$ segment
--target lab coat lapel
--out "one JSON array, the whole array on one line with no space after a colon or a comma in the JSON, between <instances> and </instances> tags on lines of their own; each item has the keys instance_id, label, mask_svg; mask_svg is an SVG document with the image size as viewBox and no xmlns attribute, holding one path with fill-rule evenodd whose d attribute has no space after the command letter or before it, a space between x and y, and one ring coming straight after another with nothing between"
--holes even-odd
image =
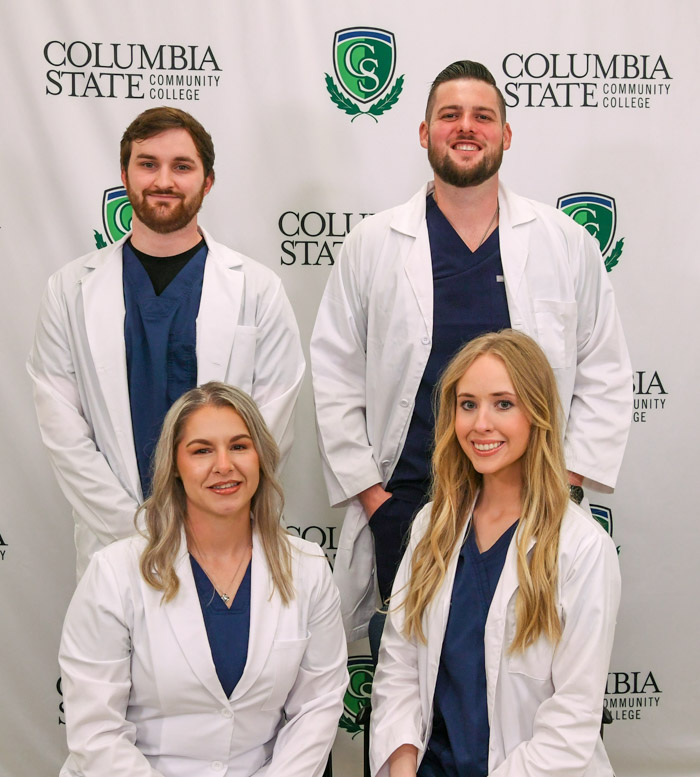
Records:
<instances>
[{"instance_id":1,"label":"lab coat lapel","mask_svg":"<svg viewBox=\"0 0 700 777\"><path fill-rule=\"evenodd\" d=\"M198 384L213 380L226 381L234 336L239 319L244 290L245 278L243 272L238 269L243 264L240 255L215 242L205 231L200 228L208 248L203 281L199 311L196 324Z\"/></svg>"},{"instance_id":2,"label":"lab coat lapel","mask_svg":"<svg viewBox=\"0 0 700 777\"><path fill-rule=\"evenodd\" d=\"M251 575L250 621L248 651L244 671L231 697L232 702L244 695L258 678L268 660L275 638L282 604L279 595L275 592L271 597L272 583L268 565L260 539L254 530Z\"/></svg>"},{"instance_id":3,"label":"lab coat lapel","mask_svg":"<svg viewBox=\"0 0 700 777\"><path fill-rule=\"evenodd\" d=\"M392 229L405 235L410 239L400 258L403 262L405 272L414 294L427 330L428 336L432 336L433 318L433 281L429 239L425 215L425 199L429 189L424 186L412 199L397 211L391 223Z\"/></svg>"},{"instance_id":4,"label":"lab coat lapel","mask_svg":"<svg viewBox=\"0 0 700 777\"><path fill-rule=\"evenodd\" d=\"M509 545L503 568L488 613L485 634L485 665L487 681L487 705L489 721L491 721L495 702L495 695L502 655L512 640L514 634L506 634L506 625L508 621L508 608L511 600L518 590L517 559L517 538L518 534L517 529ZM532 537L528 544L527 553L529 554L536 541Z\"/></svg>"},{"instance_id":5,"label":"lab coat lapel","mask_svg":"<svg viewBox=\"0 0 700 777\"><path fill-rule=\"evenodd\" d=\"M134 447L128 384L124 330L125 307L123 288L123 275L122 246L126 237L107 250L93 255L86 267L92 270L81 280L81 286L86 334L100 388L126 470L134 493L141 494L141 489Z\"/></svg>"},{"instance_id":6,"label":"lab coat lapel","mask_svg":"<svg viewBox=\"0 0 700 777\"><path fill-rule=\"evenodd\" d=\"M525 303L529 295L525 279L524 271L528 258L530 238L530 223L536 217L528 201L513 194L501 184L498 192L499 204L499 242L508 304L512 327L520 331L531 331L530 321L524 321L523 316L529 317L530 302Z\"/></svg>"},{"instance_id":7,"label":"lab coat lapel","mask_svg":"<svg viewBox=\"0 0 700 777\"><path fill-rule=\"evenodd\" d=\"M191 567L185 536L183 531L180 550L176 565L176 571L180 584L178 592L174 599L161 605L165 611L178 644L191 669L204 688L212 694L219 703L226 704L227 700L214 665L198 594Z\"/></svg>"}]
</instances>

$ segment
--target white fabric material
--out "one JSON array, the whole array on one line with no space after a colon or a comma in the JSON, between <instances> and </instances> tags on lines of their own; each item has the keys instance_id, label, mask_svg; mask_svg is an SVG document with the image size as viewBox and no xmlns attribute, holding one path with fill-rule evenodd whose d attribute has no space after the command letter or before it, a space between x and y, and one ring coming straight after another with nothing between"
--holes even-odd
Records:
<instances>
[{"instance_id":1,"label":"white fabric material","mask_svg":"<svg viewBox=\"0 0 700 777\"><path fill-rule=\"evenodd\" d=\"M484 637L488 716L490 728L488 774L497 777L612 777L613 772L599 736L604 692L620 596L620 574L615 546L606 534L587 513L571 503L562 523L559 550L559 574L556 600L562 623L562 637L556 648L543 637L521 653L507 653L516 629L515 604L518 589L516 537L511 540L503 570L488 613ZM371 761L373 776L388 777L388 756L403 743L416 746L421 760L431 734L433 697L449 610L460 541L449 563L445 579L422 619L427 645L402 636L404 616L400 607L410 575L412 553L427 528L431 505L425 506L414 522L410 544L395 581L394 596L385 627L372 696Z\"/></svg>"},{"instance_id":2,"label":"white fabric material","mask_svg":"<svg viewBox=\"0 0 700 777\"><path fill-rule=\"evenodd\" d=\"M334 573L341 592L344 622L349 636L360 637L375 606L372 539L365 514L354 495L380 481L385 487L402 452L419 384L430 353L433 317L432 267L425 215L425 186L408 203L365 220L347 237L322 299L311 343L311 359L320 445L328 489L332 504L350 503L341 532ZM511 326L535 338L543 348L553 368L567 420L565 438L567 468L584 476L584 485L609 492L615 485L631 422L632 400L632 370L612 291L597 244L584 229L553 208L516 195L501 185L499 237Z\"/></svg>"},{"instance_id":3,"label":"white fabric material","mask_svg":"<svg viewBox=\"0 0 700 777\"><path fill-rule=\"evenodd\" d=\"M226 698L214 666L184 538L176 565L181 589L169 603L141 578L138 562L146 540L137 536L114 544L96 554L77 589L66 616L60 652L69 754L60 777L187 777L217 769L232 777L317 777L322 774L335 733L347 680L347 654L339 612L339 599L324 555L318 546L292 537L294 598L286 607L272 587L269 571L259 538L254 535L251 577L251 615L248 654L244 671L230 698Z\"/></svg>"},{"instance_id":4,"label":"white fabric material","mask_svg":"<svg viewBox=\"0 0 700 777\"><path fill-rule=\"evenodd\" d=\"M132 432L124 334L125 312L122 279L122 244L127 239L69 263L49 279L40 310L34 345L26 365L33 380L37 417L57 479L74 512L78 578L82 575L93 552L134 532L134 514L142 499ZM296 320L279 277L260 264L217 243L202 229L208 248L198 317L196 350L199 384L215 379L235 385L252 395L285 456L292 445L293 413L305 368Z\"/></svg>"}]
</instances>

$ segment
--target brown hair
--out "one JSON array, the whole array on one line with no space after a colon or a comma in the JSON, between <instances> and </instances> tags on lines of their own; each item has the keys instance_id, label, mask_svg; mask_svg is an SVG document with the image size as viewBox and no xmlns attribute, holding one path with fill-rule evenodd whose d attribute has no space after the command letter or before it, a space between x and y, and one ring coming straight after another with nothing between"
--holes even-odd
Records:
<instances>
[{"instance_id":1,"label":"brown hair","mask_svg":"<svg viewBox=\"0 0 700 777\"><path fill-rule=\"evenodd\" d=\"M188 113L176 108L165 106L161 106L144 111L132 121L123 134L120 145L120 162L122 170L126 171L130 160L133 141L144 140L171 129L184 129L189 133L200 157L203 165L205 178L211 175L214 179L214 165L215 155L213 142L211 137L201 124Z\"/></svg>"},{"instance_id":2,"label":"brown hair","mask_svg":"<svg viewBox=\"0 0 700 777\"><path fill-rule=\"evenodd\" d=\"M502 124L506 123L506 107L504 98L492 74L483 64L469 60L461 60L453 63L441 71L433 81L429 91L426 108L425 119L428 123L434 106L436 90L441 84L452 80L465 79L470 79L484 82L493 87L497 95Z\"/></svg>"}]
</instances>

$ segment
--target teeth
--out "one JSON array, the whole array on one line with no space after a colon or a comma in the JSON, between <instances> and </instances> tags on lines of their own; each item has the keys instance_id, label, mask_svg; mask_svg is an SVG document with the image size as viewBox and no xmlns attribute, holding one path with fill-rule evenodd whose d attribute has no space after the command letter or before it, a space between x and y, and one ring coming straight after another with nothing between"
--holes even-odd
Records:
<instances>
[{"instance_id":1,"label":"teeth","mask_svg":"<svg viewBox=\"0 0 700 777\"><path fill-rule=\"evenodd\" d=\"M237 483L239 482L228 482L230 483L218 484L211 487L211 488L216 490L217 489L224 489L233 487L239 484Z\"/></svg>"},{"instance_id":2,"label":"teeth","mask_svg":"<svg viewBox=\"0 0 700 777\"><path fill-rule=\"evenodd\" d=\"M455 145L455 149L460 150L472 151L473 150L478 150L477 146L473 144L464 143L460 143Z\"/></svg>"},{"instance_id":3,"label":"teeth","mask_svg":"<svg viewBox=\"0 0 700 777\"><path fill-rule=\"evenodd\" d=\"M475 448L479 451L489 451L495 449L499 447L504 443L501 442L492 443L484 444L473 443Z\"/></svg>"}]
</instances>

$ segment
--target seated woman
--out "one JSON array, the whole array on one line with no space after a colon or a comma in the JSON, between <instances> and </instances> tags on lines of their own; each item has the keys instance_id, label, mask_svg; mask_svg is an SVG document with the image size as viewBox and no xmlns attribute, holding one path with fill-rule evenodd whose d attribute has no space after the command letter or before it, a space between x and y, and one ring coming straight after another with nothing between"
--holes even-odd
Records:
<instances>
[{"instance_id":1,"label":"seated woman","mask_svg":"<svg viewBox=\"0 0 700 777\"><path fill-rule=\"evenodd\" d=\"M289 535L281 526L282 494L274 474L280 453L253 401L240 390L220 383L210 383L184 394L167 414L156 452L152 495L144 505L146 532L98 551L80 582L65 618L60 654L69 756L61 772L62 777L197 777L206 774L234 777L309 777L322 774L336 731L347 681L345 640L339 610L339 597L320 547Z\"/></svg>"},{"instance_id":2,"label":"seated woman","mask_svg":"<svg viewBox=\"0 0 700 777\"><path fill-rule=\"evenodd\" d=\"M433 499L415 519L409 545L396 579L374 683L371 743L372 774L395 777L483 777L601 776L613 774L598 733L620 592L619 567L614 543L590 515L569 500L562 446L558 394L552 370L538 345L524 334L508 330L475 338L456 355L442 376L433 461Z\"/></svg>"}]
</instances>

